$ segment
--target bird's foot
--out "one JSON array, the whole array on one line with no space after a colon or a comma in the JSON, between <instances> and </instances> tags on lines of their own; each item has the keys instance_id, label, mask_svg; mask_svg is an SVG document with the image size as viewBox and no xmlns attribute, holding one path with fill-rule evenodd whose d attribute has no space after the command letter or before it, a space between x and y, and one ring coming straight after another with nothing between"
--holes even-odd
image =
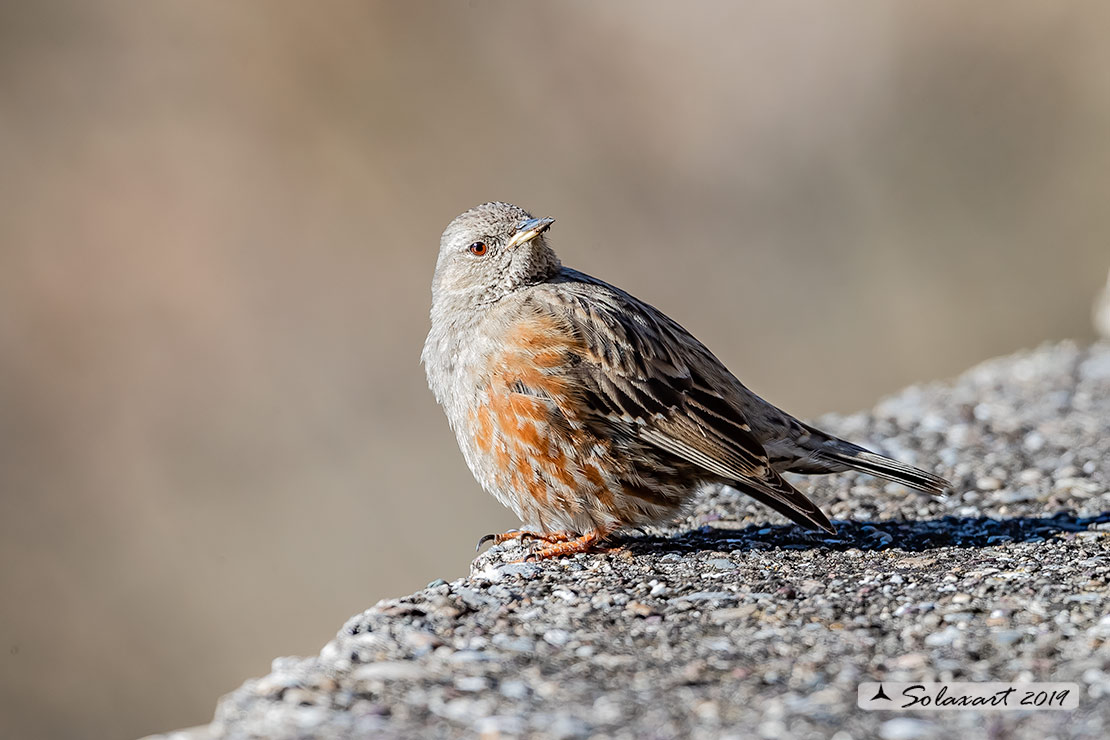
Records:
<instances>
[{"instance_id":1,"label":"bird's foot","mask_svg":"<svg viewBox=\"0 0 1110 740\"><path fill-rule=\"evenodd\" d=\"M592 530L584 535L576 536L572 533L561 541L557 541L539 550L528 555L517 562L539 561L550 558L609 549L598 546L612 530Z\"/></svg>"},{"instance_id":2,"label":"bird's foot","mask_svg":"<svg viewBox=\"0 0 1110 740\"><path fill-rule=\"evenodd\" d=\"M487 534L480 539L476 546L476 552L487 542L492 541L495 546L514 539L520 539L522 543L526 540L537 540L549 544L563 543L579 537L577 533L566 530L544 533L526 530L511 530L500 534Z\"/></svg>"}]
</instances>

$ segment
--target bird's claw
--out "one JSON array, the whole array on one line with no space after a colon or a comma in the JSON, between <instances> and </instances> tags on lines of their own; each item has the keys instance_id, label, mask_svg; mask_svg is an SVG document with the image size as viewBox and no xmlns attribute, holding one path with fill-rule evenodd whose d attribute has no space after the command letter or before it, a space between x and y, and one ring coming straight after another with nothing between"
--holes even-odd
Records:
<instances>
[{"instance_id":1,"label":"bird's claw","mask_svg":"<svg viewBox=\"0 0 1110 740\"><path fill-rule=\"evenodd\" d=\"M483 536L476 545L475 552L478 552L484 543L492 541L495 546L513 539L518 539L523 547L529 542L538 541L550 546L540 551L545 552L552 546L575 540L579 535L568 530L562 530L554 532L542 532L514 529L501 534L488 534ZM527 562L527 557L523 560L518 562ZM537 557L537 561L543 557ZM533 557L529 554L528 558Z\"/></svg>"},{"instance_id":2,"label":"bird's claw","mask_svg":"<svg viewBox=\"0 0 1110 740\"><path fill-rule=\"evenodd\" d=\"M490 533L481 537L476 546L475 552L479 552L483 544L491 541L496 545L502 544L510 539L526 536L532 534L515 529L499 534Z\"/></svg>"}]
</instances>

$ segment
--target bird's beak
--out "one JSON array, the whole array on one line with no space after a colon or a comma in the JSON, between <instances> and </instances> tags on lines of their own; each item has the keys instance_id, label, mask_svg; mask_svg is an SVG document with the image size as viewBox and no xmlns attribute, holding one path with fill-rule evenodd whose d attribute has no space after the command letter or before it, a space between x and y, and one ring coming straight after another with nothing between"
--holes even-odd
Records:
<instances>
[{"instance_id":1,"label":"bird's beak","mask_svg":"<svg viewBox=\"0 0 1110 740\"><path fill-rule=\"evenodd\" d=\"M506 245L506 248L512 248L526 243L534 239L549 228L555 219L551 218L532 218L524 221L520 224L516 232Z\"/></svg>"}]
</instances>

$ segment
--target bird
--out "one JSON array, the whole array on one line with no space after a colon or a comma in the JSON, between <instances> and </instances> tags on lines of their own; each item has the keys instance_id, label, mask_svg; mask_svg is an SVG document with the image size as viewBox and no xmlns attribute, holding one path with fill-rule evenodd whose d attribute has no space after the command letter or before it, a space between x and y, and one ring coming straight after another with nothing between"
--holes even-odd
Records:
<instances>
[{"instance_id":1,"label":"bird","mask_svg":"<svg viewBox=\"0 0 1110 740\"><path fill-rule=\"evenodd\" d=\"M525 528L481 538L499 544L518 537L539 541L529 558L539 560L605 549L606 540L616 531L668 523L690 509L700 488L723 483L755 499L804 527L837 532L821 509L783 477L784 473L822 474L858 470L937 495L951 488L946 479L868 450L800 421L747 389L705 345L665 313L607 282L564 266L548 242L554 218L536 218L516 204L489 201L454 217L442 234L432 285L431 324L421 356L430 388L454 432L464 459L479 484L520 518Z\"/></svg>"}]
</instances>

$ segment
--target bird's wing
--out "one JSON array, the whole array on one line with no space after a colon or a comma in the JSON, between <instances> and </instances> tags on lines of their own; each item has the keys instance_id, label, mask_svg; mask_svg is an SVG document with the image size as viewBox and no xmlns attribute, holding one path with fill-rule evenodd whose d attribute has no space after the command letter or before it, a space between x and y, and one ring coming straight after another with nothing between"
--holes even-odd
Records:
<instances>
[{"instance_id":1,"label":"bird's wing","mask_svg":"<svg viewBox=\"0 0 1110 740\"><path fill-rule=\"evenodd\" d=\"M590 410L589 421L605 434L626 434L702 469L772 507L800 524L835 531L818 507L784 480L770 465L767 454L739 408L727 400L737 382L707 348L669 317L618 289L576 273L577 282L557 283L532 294L536 309L561 322L578 341L580 359L569 368L582 401Z\"/></svg>"}]
</instances>

